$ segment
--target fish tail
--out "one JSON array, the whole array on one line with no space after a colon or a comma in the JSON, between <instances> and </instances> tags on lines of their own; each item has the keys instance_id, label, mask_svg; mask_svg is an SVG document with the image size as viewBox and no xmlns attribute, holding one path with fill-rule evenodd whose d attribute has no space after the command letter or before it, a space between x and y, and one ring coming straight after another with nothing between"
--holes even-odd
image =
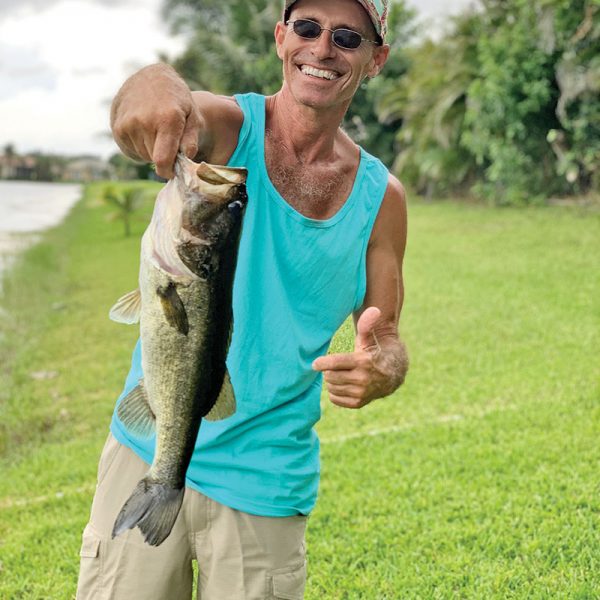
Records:
<instances>
[{"instance_id":1,"label":"fish tail","mask_svg":"<svg viewBox=\"0 0 600 600\"><path fill-rule=\"evenodd\" d=\"M125 503L115 521L112 534L112 538L137 525L141 531L146 542L153 546L158 546L167 538L172 529L182 504L184 493L184 488L174 488L154 480L149 476L145 476L137 485L130 497Z\"/></svg>"}]
</instances>

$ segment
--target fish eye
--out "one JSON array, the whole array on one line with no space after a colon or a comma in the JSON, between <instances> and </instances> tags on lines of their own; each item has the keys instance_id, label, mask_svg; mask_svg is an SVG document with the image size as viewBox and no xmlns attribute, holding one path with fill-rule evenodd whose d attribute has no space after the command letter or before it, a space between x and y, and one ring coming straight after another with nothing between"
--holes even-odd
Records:
<instances>
[{"instance_id":1,"label":"fish eye","mask_svg":"<svg viewBox=\"0 0 600 600\"><path fill-rule=\"evenodd\" d=\"M231 214L235 216L239 215L243 206L241 202L237 200L228 205L228 209Z\"/></svg>"}]
</instances>

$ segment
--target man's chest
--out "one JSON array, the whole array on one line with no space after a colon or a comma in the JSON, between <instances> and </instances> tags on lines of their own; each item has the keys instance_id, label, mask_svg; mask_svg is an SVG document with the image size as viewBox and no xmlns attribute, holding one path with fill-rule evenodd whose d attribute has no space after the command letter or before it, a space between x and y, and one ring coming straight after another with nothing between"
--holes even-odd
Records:
<instances>
[{"instance_id":1,"label":"man's chest","mask_svg":"<svg viewBox=\"0 0 600 600\"><path fill-rule=\"evenodd\" d=\"M291 161L284 156L278 155L275 149L266 149L266 164L269 177L279 193L287 203L304 216L315 219L327 219L335 215L349 197L353 187L355 173L351 165L333 165L317 167L305 165L301 163Z\"/></svg>"}]
</instances>

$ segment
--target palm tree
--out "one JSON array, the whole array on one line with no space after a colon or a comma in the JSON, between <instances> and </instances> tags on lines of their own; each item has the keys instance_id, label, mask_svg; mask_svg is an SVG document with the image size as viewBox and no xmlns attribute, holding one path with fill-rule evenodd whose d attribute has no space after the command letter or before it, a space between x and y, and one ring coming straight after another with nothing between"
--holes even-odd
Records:
<instances>
[{"instance_id":1,"label":"palm tree","mask_svg":"<svg viewBox=\"0 0 600 600\"><path fill-rule=\"evenodd\" d=\"M123 221L124 227L124 236L129 237L131 233L131 222L132 216L142 202L144 197L145 191L142 187L136 186L126 186L109 184L104 187L102 198L103 201L116 209L107 216L110 221L119 220Z\"/></svg>"},{"instance_id":2,"label":"palm tree","mask_svg":"<svg viewBox=\"0 0 600 600\"><path fill-rule=\"evenodd\" d=\"M230 94L236 92L253 91L268 93L275 92L280 81L281 67L274 50L273 28L282 11L280 0L232 0L228 2L216 2L212 0L166 0L163 13L175 32L188 34L189 40L188 46L182 55L171 62L193 89L209 89L216 93Z\"/></svg>"},{"instance_id":3,"label":"palm tree","mask_svg":"<svg viewBox=\"0 0 600 600\"><path fill-rule=\"evenodd\" d=\"M378 107L379 116L384 122L390 120L402 120L402 125L396 137L400 150L392 167L395 172L414 186L418 192L429 196L467 184L478 170L473 155L464 148L461 142L464 118L467 106L467 90L477 75L477 44L479 24L479 15L468 14L455 18L453 31L438 42L428 40L409 54L411 64L407 76L398 84L381 97Z\"/></svg>"}]
</instances>

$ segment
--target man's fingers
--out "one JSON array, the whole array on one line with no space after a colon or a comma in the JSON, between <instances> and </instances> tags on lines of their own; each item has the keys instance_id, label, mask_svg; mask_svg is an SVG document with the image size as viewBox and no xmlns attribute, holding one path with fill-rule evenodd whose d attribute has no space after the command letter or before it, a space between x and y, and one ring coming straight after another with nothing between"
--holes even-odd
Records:
<instances>
[{"instance_id":1,"label":"man's fingers","mask_svg":"<svg viewBox=\"0 0 600 600\"><path fill-rule=\"evenodd\" d=\"M151 147L147 147L145 138L141 131L137 131L136 135L126 136L122 137L119 142L119 146L126 155L133 155L138 157L142 160L150 162L152 160Z\"/></svg>"},{"instance_id":2,"label":"man's fingers","mask_svg":"<svg viewBox=\"0 0 600 600\"><path fill-rule=\"evenodd\" d=\"M365 389L357 385L347 384L331 384L327 383L327 390L331 396L359 399L361 398Z\"/></svg>"},{"instance_id":3,"label":"man's fingers","mask_svg":"<svg viewBox=\"0 0 600 600\"><path fill-rule=\"evenodd\" d=\"M359 365L357 358L356 353L344 353L340 354L333 354L317 358L312 364L312 368L317 371L338 370L349 370L355 368Z\"/></svg>"},{"instance_id":4,"label":"man's fingers","mask_svg":"<svg viewBox=\"0 0 600 600\"><path fill-rule=\"evenodd\" d=\"M187 119L181 140L180 146L184 154L190 159L194 159L198 152L198 142L201 124L198 116L195 110L192 110Z\"/></svg>"},{"instance_id":5,"label":"man's fingers","mask_svg":"<svg viewBox=\"0 0 600 600\"><path fill-rule=\"evenodd\" d=\"M154 139L148 135L144 135L141 139L139 143L138 153L142 159L143 158L149 162L153 162Z\"/></svg>"},{"instance_id":6,"label":"man's fingers","mask_svg":"<svg viewBox=\"0 0 600 600\"><path fill-rule=\"evenodd\" d=\"M330 401L334 404L341 407L345 408L356 409L360 408L368 403L365 401L350 397L334 395L330 394Z\"/></svg>"},{"instance_id":7,"label":"man's fingers","mask_svg":"<svg viewBox=\"0 0 600 600\"><path fill-rule=\"evenodd\" d=\"M327 384L340 385L366 385L369 375L362 370L352 369L348 370L328 370L324 371L325 380Z\"/></svg>"},{"instance_id":8,"label":"man's fingers","mask_svg":"<svg viewBox=\"0 0 600 600\"><path fill-rule=\"evenodd\" d=\"M180 132L172 130L161 130L157 132L152 155L152 160L156 167L157 174L165 179L169 179L173 177L173 169L180 143Z\"/></svg>"}]
</instances>

